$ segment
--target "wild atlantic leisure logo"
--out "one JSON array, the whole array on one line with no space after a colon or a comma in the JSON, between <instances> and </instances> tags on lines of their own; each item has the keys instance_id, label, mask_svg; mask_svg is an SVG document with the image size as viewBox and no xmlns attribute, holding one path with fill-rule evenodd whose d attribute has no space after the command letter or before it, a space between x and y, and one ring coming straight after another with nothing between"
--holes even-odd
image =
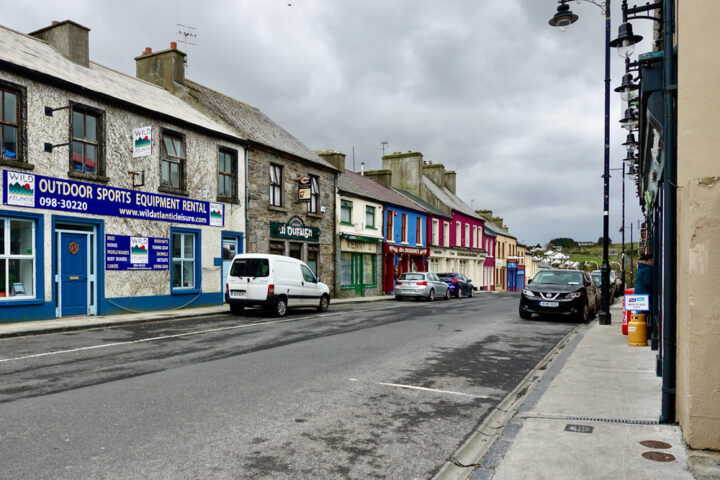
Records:
<instances>
[{"instance_id":1,"label":"wild atlantic leisure logo","mask_svg":"<svg viewBox=\"0 0 720 480\"><path fill-rule=\"evenodd\" d=\"M148 237L130 237L130 264L148 264L148 255L149 241Z\"/></svg>"},{"instance_id":2,"label":"wild atlantic leisure logo","mask_svg":"<svg viewBox=\"0 0 720 480\"><path fill-rule=\"evenodd\" d=\"M26 207L35 207L35 175L8 171L7 172L6 182L7 194L7 204L12 205Z\"/></svg>"},{"instance_id":3,"label":"wild atlantic leisure logo","mask_svg":"<svg viewBox=\"0 0 720 480\"><path fill-rule=\"evenodd\" d=\"M224 205L221 203L216 203L210 202L210 226L223 226L224 222Z\"/></svg>"}]
</instances>

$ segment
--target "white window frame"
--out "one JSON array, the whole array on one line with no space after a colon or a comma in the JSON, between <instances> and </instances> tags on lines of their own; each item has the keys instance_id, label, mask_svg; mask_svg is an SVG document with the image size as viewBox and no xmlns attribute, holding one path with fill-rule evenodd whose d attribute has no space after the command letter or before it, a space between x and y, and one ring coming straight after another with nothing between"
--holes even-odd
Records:
<instances>
[{"instance_id":1,"label":"white window frame","mask_svg":"<svg viewBox=\"0 0 720 480\"><path fill-rule=\"evenodd\" d=\"M443 246L445 247L449 247L450 245L450 223L446 221L445 223L444 221L443 240Z\"/></svg>"},{"instance_id":2,"label":"white window frame","mask_svg":"<svg viewBox=\"0 0 720 480\"><path fill-rule=\"evenodd\" d=\"M461 223L460 221L456 221L456 246L461 246L462 242L462 230Z\"/></svg>"},{"instance_id":3,"label":"white window frame","mask_svg":"<svg viewBox=\"0 0 720 480\"><path fill-rule=\"evenodd\" d=\"M0 251L0 260L5 260L5 267L4 277L6 280L6 284L0 286L5 296L0 298L1 302L23 299L32 299L37 298L37 282L38 284L36 265L37 267L36 250L36 222L33 218L13 217L0 217L0 222L4 222L3 235L3 239L5 251ZM11 260L32 260L32 267L33 289L32 294L25 293L22 295L9 296L13 287L9 284L9 265ZM10 252L11 244L11 233L10 224L12 221L23 222L29 222L31 225L31 234L32 254L13 254Z\"/></svg>"},{"instance_id":4,"label":"white window frame","mask_svg":"<svg viewBox=\"0 0 720 480\"><path fill-rule=\"evenodd\" d=\"M465 241L464 246L469 248L470 246L470 225L469 223L465 223Z\"/></svg>"},{"instance_id":5,"label":"white window frame","mask_svg":"<svg viewBox=\"0 0 720 480\"><path fill-rule=\"evenodd\" d=\"M437 219L432 219L432 244L436 246L440 245L439 244L439 220Z\"/></svg>"},{"instance_id":6,"label":"white window frame","mask_svg":"<svg viewBox=\"0 0 720 480\"><path fill-rule=\"evenodd\" d=\"M180 251L180 257L174 257L174 238L171 238L171 254L172 268L174 269L176 263L180 263L180 286L172 285L172 290L194 289L198 288L196 285L197 281L196 274L197 261L199 261L198 256L197 234L193 232L177 231L172 233L172 237L178 234L181 238ZM191 262L192 264L192 284L184 285L184 264ZM193 246L192 257L185 257L185 242L188 237L192 239ZM177 279L173 277L173 283Z\"/></svg>"}]
</instances>

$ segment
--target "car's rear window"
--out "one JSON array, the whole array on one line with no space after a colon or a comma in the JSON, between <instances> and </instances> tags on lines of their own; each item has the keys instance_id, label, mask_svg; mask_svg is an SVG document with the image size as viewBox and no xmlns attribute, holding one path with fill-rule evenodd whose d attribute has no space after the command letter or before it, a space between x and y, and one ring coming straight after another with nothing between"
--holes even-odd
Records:
<instances>
[{"instance_id":1,"label":"car's rear window","mask_svg":"<svg viewBox=\"0 0 720 480\"><path fill-rule=\"evenodd\" d=\"M407 281L411 281L424 280L424 275L420 274L402 274L399 278L399 280Z\"/></svg>"},{"instance_id":2,"label":"car's rear window","mask_svg":"<svg viewBox=\"0 0 720 480\"><path fill-rule=\"evenodd\" d=\"M267 258L246 258L244 259L237 259L233 262L230 273L231 276L240 277L265 277L269 276L269 263Z\"/></svg>"},{"instance_id":3,"label":"car's rear window","mask_svg":"<svg viewBox=\"0 0 720 480\"><path fill-rule=\"evenodd\" d=\"M454 277L454 275L450 274L437 274L438 277L442 280L449 279L453 279Z\"/></svg>"}]
</instances>

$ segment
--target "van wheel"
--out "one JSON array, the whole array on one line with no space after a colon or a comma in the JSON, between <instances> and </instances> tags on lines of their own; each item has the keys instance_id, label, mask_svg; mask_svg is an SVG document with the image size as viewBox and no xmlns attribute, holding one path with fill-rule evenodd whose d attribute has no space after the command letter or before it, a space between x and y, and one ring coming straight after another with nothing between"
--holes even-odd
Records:
<instances>
[{"instance_id":1,"label":"van wheel","mask_svg":"<svg viewBox=\"0 0 720 480\"><path fill-rule=\"evenodd\" d=\"M317 309L320 312L325 312L328 310L329 306L329 297L326 295L322 295L320 301L319 305Z\"/></svg>"},{"instance_id":2,"label":"van wheel","mask_svg":"<svg viewBox=\"0 0 720 480\"><path fill-rule=\"evenodd\" d=\"M275 316L280 317L285 316L285 315L287 311L287 301L284 297L280 297L276 302L274 308L274 312Z\"/></svg>"},{"instance_id":3,"label":"van wheel","mask_svg":"<svg viewBox=\"0 0 720 480\"><path fill-rule=\"evenodd\" d=\"M244 310L244 306L240 304L232 303L230 305L230 312L235 315L241 315Z\"/></svg>"}]
</instances>

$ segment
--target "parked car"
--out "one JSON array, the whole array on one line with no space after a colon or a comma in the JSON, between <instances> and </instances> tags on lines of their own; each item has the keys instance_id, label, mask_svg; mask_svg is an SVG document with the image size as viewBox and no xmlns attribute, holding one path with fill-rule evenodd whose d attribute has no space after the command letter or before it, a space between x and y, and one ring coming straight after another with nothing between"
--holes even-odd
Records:
<instances>
[{"instance_id":1,"label":"parked car","mask_svg":"<svg viewBox=\"0 0 720 480\"><path fill-rule=\"evenodd\" d=\"M461 299L464 296L473 297L474 287L471 280L467 278L463 275L458 273L440 273L436 276L447 283L450 289L450 295Z\"/></svg>"},{"instance_id":2,"label":"parked car","mask_svg":"<svg viewBox=\"0 0 720 480\"><path fill-rule=\"evenodd\" d=\"M395 290L395 299L398 300L405 298L425 299L429 301L433 301L437 298L442 298L446 300L450 299L450 288L445 282L438 278L436 274L428 272L409 272L400 275L396 281Z\"/></svg>"},{"instance_id":3,"label":"parked car","mask_svg":"<svg viewBox=\"0 0 720 480\"><path fill-rule=\"evenodd\" d=\"M519 306L519 314L522 319L530 319L532 314L547 315L559 315L570 316L579 321L585 322L596 315L598 308L598 293L593 281L587 273L576 270L549 269L540 271L528 284L522 291Z\"/></svg>"},{"instance_id":4,"label":"parked car","mask_svg":"<svg viewBox=\"0 0 720 480\"><path fill-rule=\"evenodd\" d=\"M227 277L225 299L233 314L240 314L246 306L259 306L271 309L276 316L284 316L288 308L301 307L314 307L321 312L327 311L330 303L330 291L328 286L319 280L304 262L290 257L267 254L239 254L234 257Z\"/></svg>"},{"instance_id":5,"label":"parked car","mask_svg":"<svg viewBox=\"0 0 720 480\"><path fill-rule=\"evenodd\" d=\"M620 295L620 288L621 290L620 280L613 270L610 270L610 280L609 284L610 294L610 303L612 303L614 299ZM593 270L590 274L594 281L600 292L601 290L601 270Z\"/></svg>"}]
</instances>

